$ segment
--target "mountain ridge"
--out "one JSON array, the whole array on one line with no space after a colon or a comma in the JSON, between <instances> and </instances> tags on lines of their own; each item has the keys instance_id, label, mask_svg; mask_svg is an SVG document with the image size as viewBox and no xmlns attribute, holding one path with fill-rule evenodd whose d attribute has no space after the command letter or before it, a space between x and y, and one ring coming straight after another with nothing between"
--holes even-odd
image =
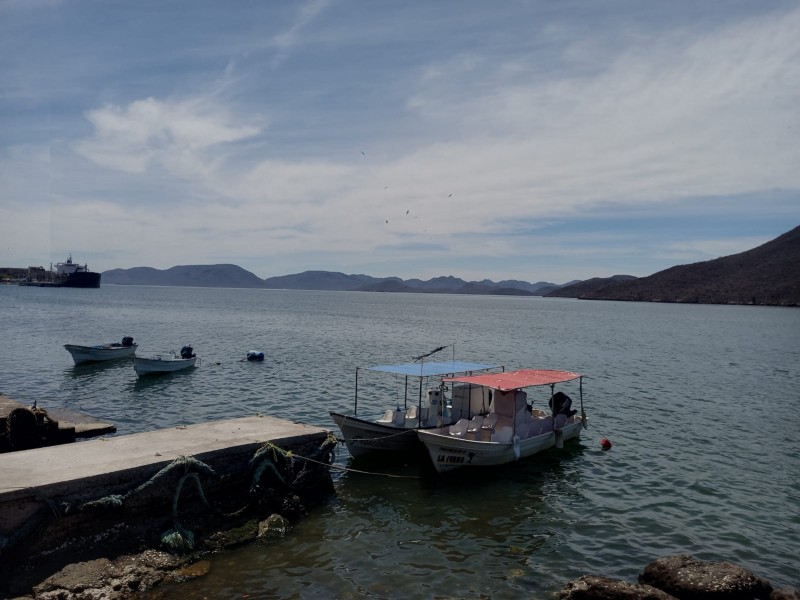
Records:
<instances>
[{"instance_id":1,"label":"mountain ridge","mask_svg":"<svg viewBox=\"0 0 800 600\"><path fill-rule=\"evenodd\" d=\"M162 270L146 267L108 270L102 273L103 283L122 285L154 285L340 291L360 291L396 293L434 293L560 297L596 300L788 306L800 306L800 225L765 244L744 252L707 261L675 266L642 278L626 275L593 278L583 281L571 281L561 285L542 281L531 283L520 280L504 280L497 282L487 279L469 282L451 275L435 277L425 281L415 278L404 280L398 277L375 277L367 275L315 270L263 279L240 267L230 264L204 265L184 265Z\"/></svg>"},{"instance_id":2,"label":"mountain ridge","mask_svg":"<svg viewBox=\"0 0 800 600\"><path fill-rule=\"evenodd\" d=\"M575 297L580 299L680 303L758 305L800 307L800 225L782 235L755 248L736 254L696 263L674 266L646 277L621 280L624 276L593 280L563 287L547 296Z\"/></svg>"}]
</instances>

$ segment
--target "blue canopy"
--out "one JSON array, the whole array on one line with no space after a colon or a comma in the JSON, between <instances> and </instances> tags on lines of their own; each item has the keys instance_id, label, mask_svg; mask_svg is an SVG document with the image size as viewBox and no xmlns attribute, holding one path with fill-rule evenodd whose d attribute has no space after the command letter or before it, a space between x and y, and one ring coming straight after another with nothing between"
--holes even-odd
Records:
<instances>
[{"instance_id":1,"label":"blue canopy","mask_svg":"<svg viewBox=\"0 0 800 600\"><path fill-rule=\"evenodd\" d=\"M417 377L438 376L491 369L500 367L500 365L494 365L468 362L458 361L449 361L445 362L419 362L394 365L382 365L367 368L370 370Z\"/></svg>"}]
</instances>

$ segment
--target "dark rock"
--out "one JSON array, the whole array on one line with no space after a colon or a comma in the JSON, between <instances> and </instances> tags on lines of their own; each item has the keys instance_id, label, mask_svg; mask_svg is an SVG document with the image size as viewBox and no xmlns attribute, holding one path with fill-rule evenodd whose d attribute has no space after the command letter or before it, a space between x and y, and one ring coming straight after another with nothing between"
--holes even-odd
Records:
<instances>
[{"instance_id":1,"label":"dark rock","mask_svg":"<svg viewBox=\"0 0 800 600\"><path fill-rule=\"evenodd\" d=\"M290 525L288 519L276 513L272 515L265 520L259 523L258 536L259 539L280 539L285 537Z\"/></svg>"},{"instance_id":2,"label":"dark rock","mask_svg":"<svg viewBox=\"0 0 800 600\"><path fill-rule=\"evenodd\" d=\"M793 588L783 588L781 589L773 590L769 597L769 600L800 600L800 590Z\"/></svg>"},{"instance_id":3,"label":"dark rock","mask_svg":"<svg viewBox=\"0 0 800 600\"><path fill-rule=\"evenodd\" d=\"M727 562L703 562L687 555L674 555L660 558L647 565L638 579L640 583L654 586L681 600L739 600L768 599L773 587L767 582L740 566Z\"/></svg>"},{"instance_id":4,"label":"dark rock","mask_svg":"<svg viewBox=\"0 0 800 600\"><path fill-rule=\"evenodd\" d=\"M566 587L559 592L558 599L563 600L675 600L673 596L648 585L635 584L600 576L588 575L569 582Z\"/></svg>"}]
</instances>

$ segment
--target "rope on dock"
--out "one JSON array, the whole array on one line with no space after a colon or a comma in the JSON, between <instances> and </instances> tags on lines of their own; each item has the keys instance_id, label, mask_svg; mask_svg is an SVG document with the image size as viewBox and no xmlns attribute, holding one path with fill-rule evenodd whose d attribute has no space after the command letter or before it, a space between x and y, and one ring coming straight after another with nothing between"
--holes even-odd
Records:
<instances>
[{"instance_id":1,"label":"rope on dock","mask_svg":"<svg viewBox=\"0 0 800 600\"><path fill-rule=\"evenodd\" d=\"M183 552L193 549L195 542L194 533L181 526L179 515L179 502L185 482L193 482L200 498L206 508L219 516L231 517L240 515L257 501L260 493L270 489L266 484L267 474L283 489L295 489L302 487L306 476L308 463L355 473L395 478L417 479L419 477L368 472L333 464L338 439L330 432L319 447L309 456L301 456L268 442L261 445L248 462L248 467L253 472L248 490L250 497L243 507L233 512L223 513L215 509L207 499L202 485L201 476L217 479L222 478L213 468L192 456L182 455L161 469L146 481L124 494L111 494L73 506L66 502L58 504L49 498L41 498L43 505L16 530L9 536L0 536L0 557L34 533L47 522L76 512L113 511L124 509L126 502L134 496L163 481L177 471L181 471L171 503L173 527L161 534L160 539L164 545L177 552ZM302 461L302 466L297 472L295 466L298 461ZM283 476L279 465L284 471Z\"/></svg>"}]
</instances>

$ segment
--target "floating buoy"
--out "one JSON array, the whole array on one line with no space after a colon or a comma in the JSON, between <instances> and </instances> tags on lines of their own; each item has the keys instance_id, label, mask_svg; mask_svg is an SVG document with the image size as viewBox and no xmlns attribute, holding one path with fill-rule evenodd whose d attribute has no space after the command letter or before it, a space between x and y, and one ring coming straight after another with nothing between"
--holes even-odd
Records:
<instances>
[{"instance_id":1,"label":"floating buoy","mask_svg":"<svg viewBox=\"0 0 800 600\"><path fill-rule=\"evenodd\" d=\"M264 352L252 350L247 352L247 356L246 357L248 361L257 361L259 362L264 360Z\"/></svg>"},{"instance_id":2,"label":"floating buoy","mask_svg":"<svg viewBox=\"0 0 800 600\"><path fill-rule=\"evenodd\" d=\"M603 450L607 450L611 448L612 446L612 442L608 439L604 437L603 436L600 443Z\"/></svg>"}]
</instances>

